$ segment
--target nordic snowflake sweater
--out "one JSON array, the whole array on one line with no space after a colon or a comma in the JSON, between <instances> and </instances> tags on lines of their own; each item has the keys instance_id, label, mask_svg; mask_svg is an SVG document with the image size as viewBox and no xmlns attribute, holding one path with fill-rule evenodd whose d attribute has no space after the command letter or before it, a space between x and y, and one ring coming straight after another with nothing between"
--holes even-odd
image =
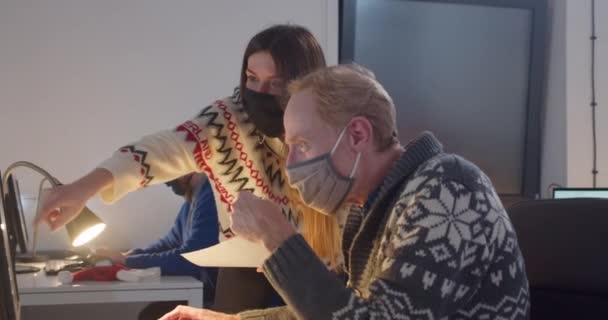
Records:
<instances>
[{"instance_id":1,"label":"nordic snowflake sweater","mask_svg":"<svg viewBox=\"0 0 608 320\"><path fill-rule=\"evenodd\" d=\"M348 217L343 237L346 264L349 280L346 286L327 270L300 235L293 236L282 244L264 264L264 273L287 303L287 307L241 313L242 319L452 319L527 319L529 312L529 290L522 257L512 225L488 178L474 165L457 156L443 153L440 143L429 133L424 133L408 145L402 157L397 161L366 209L354 210Z\"/></svg>"},{"instance_id":2,"label":"nordic snowflake sweater","mask_svg":"<svg viewBox=\"0 0 608 320\"><path fill-rule=\"evenodd\" d=\"M162 183L191 172L205 172L213 185L215 202L217 206L221 240L232 236L228 214L231 210L231 205L239 191L252 191L255 195L272 200L280 206L287 217L295 226L299 223L289 207L289 200L285 195L286 181L280 169L284 164L286 156L283 143L277 138L268 138L259 133L244 111L237 90L233 96L216 102L204 108L197 117L180 125L176 128L147 136L136 142L121 148L99 166L108 170L112 173L114 180L113 188L103 191L101 195L105 203L113 203L130 192L148 185Z\"/></svg>"}]
</instances>

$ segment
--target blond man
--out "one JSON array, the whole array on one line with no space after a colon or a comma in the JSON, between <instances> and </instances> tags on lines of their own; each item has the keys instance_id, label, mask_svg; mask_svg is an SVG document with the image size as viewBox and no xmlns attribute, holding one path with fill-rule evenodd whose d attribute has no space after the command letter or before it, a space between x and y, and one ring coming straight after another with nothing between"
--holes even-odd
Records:
<instances>
[{"instance_id":1,"label":"blond man","mask_svg":"<svg viewBox=\"0 0 608 320\"><path fill-rule=\"evenodd\" d=\"M278 206L247 193L240 194L232 218L232 228L237 235L262 243L273 253L263 267L266 276L288 304L285 308L246 312L236 317L182 307L165 316L164 319L220 319L224 318L263 319L527 319L529 315L529 291L523 260L512 225L488 177L475 165L456 155L444 153L439 141L430 132L423 132L403 147L396 138L395 108L389 95L369 71L357 66L336 66L317 71L293 83L284 121L289 151L287 173L290 184L299 190L305 203L329 215L335 215L343 205L353 205L343 232L345 269L350 278L346 285L327 269L304 240L282 216Z\"/></svg>"}]
</instances>

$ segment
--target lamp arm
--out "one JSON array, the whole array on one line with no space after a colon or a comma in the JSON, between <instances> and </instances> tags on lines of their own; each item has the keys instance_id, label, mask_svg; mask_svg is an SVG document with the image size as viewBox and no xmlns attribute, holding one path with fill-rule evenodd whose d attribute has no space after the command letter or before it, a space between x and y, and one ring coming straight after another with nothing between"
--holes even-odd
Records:
<instances>
[{"instance_id":1,"label":"lamp arm","mask_svg":"<svg viewBox=\"0 0 608 320\"><path fill-rule=\"evenodd\" d=\"M91 240L104 230L105 224L92 212L86 206L76 215L78 216L66 224L66 229L71 239L73 246L79 246ZM54 187L61 185L61 182L46 171L33 163L24 161L19 161L10 165L7 169L3 178L2 184L7 187L8 177L17 167L27 167L41 174L44 178L41 182L39 188L39 198L38 205L40 205L40 196L43 185L47 181ZM38 231L37 225L34 230L34 238L32 250L35 256ZM39 208L38 208L36 214L38 214Z\"/></svg>"},{"instance_id":2,"label":"lamp arm","mask_svg":"<svg viewBox=\"0 0 608 320\"><path fill-rule=\"evenodd\" d=\"M33 170L37 172L46 178L52 185L52 186L56 186L61 185L61 182L45 170L38 166L30 162L24 161L19 161L10 165L5 172L2 182L5 191L8 187L8 178L14 170L20 167L26 167Z\"/></svg>"},{"instance_id":3,"label":"lamp arm","mask_svg":"<svg viewBox=\"0 0 608 320\"><path fill-rule=\"evenodd\" d=\"M38 191L38 198L36 210L35 213L37 217L38 215L40 210L41 196L43 188L45 182L49 181L46 177L41 180ZM38 236L38 225L34 225L33 235L32 248L33 256L36 256L36 252Z\"/></svg>"},{"instance_id":4,"label":"lamp arm","mask_svg":"<svg viewBox=\"0 0 608 320\"><path fill-rule=\"evenodd\" d=\"M45 170L38 166L30 162L24 161L19 161L10 165L5 172L2 182L3 190L8 190L8 178L17 168L21 167L25 167L35 171L42 175L44 177L40 184L38 192L38 202L36 211L36 215L40 214L39 213L40 201L40 197L44 183L47 181L53 186L56 186L61 184L59 180L54 177L49 173ZM33 255L36 255L37 240L38 232L38 226L34 226L34 231L32 247Z\"/></svg>"}]
</instances>

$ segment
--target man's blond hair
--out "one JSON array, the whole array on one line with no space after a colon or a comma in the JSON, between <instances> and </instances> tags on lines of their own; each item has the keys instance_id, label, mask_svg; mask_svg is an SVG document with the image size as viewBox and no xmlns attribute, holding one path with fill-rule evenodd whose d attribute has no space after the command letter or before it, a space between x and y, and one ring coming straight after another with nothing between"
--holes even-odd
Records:
<instances>
[{"instance_id":1,"label":"man's blond hair","mask_svg":"<svg viewBox=\"0 0 608 320\"><path fill-rule=\"evenodd\" d=\"M397 143L396 113L393 101L381 84L376 80L374 74L364 67L353 64L339 65L320 69L290 83L289 90L291 95L306 89L310 89L315 97L318 105L318 112L322 119L333 127L338 128L344 127L353 117L360 116L369 120L373 129L373 135L378 151L384 151Z\"/></svg>"}]
</instances>

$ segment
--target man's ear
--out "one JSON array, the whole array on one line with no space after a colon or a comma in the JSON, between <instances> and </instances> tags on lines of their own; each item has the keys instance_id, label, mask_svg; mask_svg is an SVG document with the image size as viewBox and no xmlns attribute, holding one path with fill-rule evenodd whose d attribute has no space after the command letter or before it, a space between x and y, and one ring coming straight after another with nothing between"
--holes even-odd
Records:
<instances>
[{"instance_id":1,"label":"man's ear","mask_svg":"<svg viewBox=\"0 0 608 320\"><path fill-rule=\"evenodd\" d=\"M353 118L350 122L348 126L347 133L349 138L349 142L352 148L357 152L362 152L366 149L373 144L373 127L370 121L366 117L358 116Z\"/></svg>"}]
</instances>

